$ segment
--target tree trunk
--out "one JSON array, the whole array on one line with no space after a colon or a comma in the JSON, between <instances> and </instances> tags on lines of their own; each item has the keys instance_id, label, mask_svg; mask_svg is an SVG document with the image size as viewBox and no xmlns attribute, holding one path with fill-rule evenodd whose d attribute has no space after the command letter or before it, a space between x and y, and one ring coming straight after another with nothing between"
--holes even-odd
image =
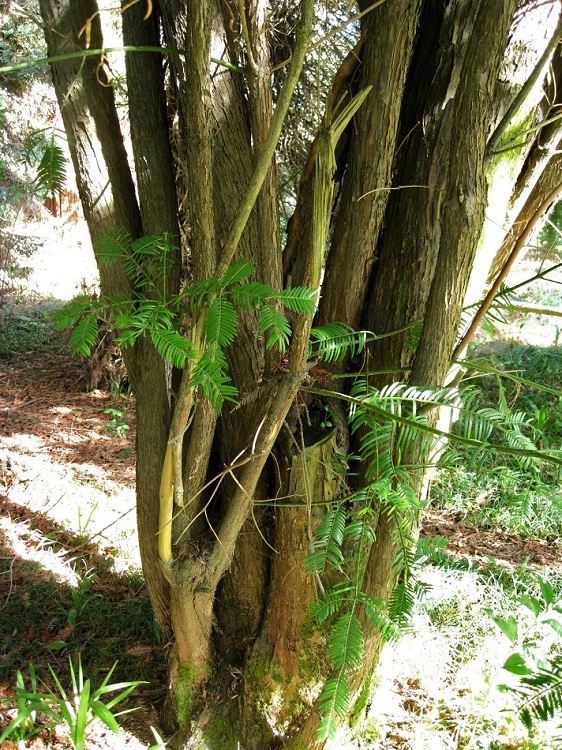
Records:
<instances>
[{"instance_id":1,"label":"tree trunk","mask_svg":"<svg viewBox=\"0 0 562 750\"><path fill-rule=\"evenodd\" d=\"M158 46L161 27L166 57L154 52L127 52L127 89L135 181L127 161L112 91L97 79L98 57L54 62L52 71L92 240L114 228L126 228L133 237L167 234L179 245L165 281L168 295L225 271L233 260L245 259L256 267L252 279L277 290L290 283L321 290L315 320L368 328L379 336L358 360L325 367L373 372L368 384L379 387L402 379L414 386L441 386L448 372L486 206L487 137L498 112L496 83L517 1L513 0L395 0L371 10L368 0L358 3L364 14L354 50L344 50L323 120L303 169L285 249L281 251L278 174L273 156L281 122L310 42L314 2L302 0L282 89L275 95L270 83L270 47L278 30L269 28L266 0L170 0L162 4L127 3L122 12L126 45ZM397 585L398 528L414 544L420 515L415 504L401 516L381 494L358 501L349 493L380 478L367 458L346 477L347 452L359 453L369 426L362 425L351 435L335 389L345 396L349 388L307 359L312 313L292 312L292 344L285 354L267 346L257 309L240 312L236 341L225 349L229 375L239 394L239 404L224 406L220 416L191 380L191 365L174 372L145 337L124 353L137 400L137 500L140 549L147 586L170 657L170 695L164 716L175 747L251 750L321 748L317 733L322 717L318 697L324 680L336 673L325 651L334 618L318 624L309 607L330 585L356 577L363 595L386 601ZM346 567L308 577L304 566L324 511L338 508L370 510L370 543L347 541L350 558L361 559L359 574ZM87 36L90 48L104 48L94 0L41 0L50 56L72 50ZM398 492L400 481L414 497L422 492L428 443L402 450L403 431L394 427L389 450L396 469L389 486ZM348 605L363 627L366 655L350 677L353 696L365 696L383 639L362 598ZM204 353L207 307L175 306L176 324ZM134 288L122 267L101 268L104 293L123 292L137 299L147 291ZM356 95L366 99L337 143L333 125ZM163 524L159 496L162 486L176 493L170 521ZM158 541L172 526L171 557L162 556Z\"/></svg>"},{"instance_id":2,"label":"tree trunk","mask_svg":"<svg viewBox=\"0 0 562 750\"><path fill-rule=\"evenodd\" d=\"M310 709L303 696L318 689L319 678L327 673L327 663L325 658L326 636L310 617L309 606L319 593L320 581L306 575L304 562L310 551L319 521L334 500L341 494L342 482L337 470L336 434L334 429L324 435L310 434L300 446L293 444L285 454L278 458L283 482L280 488L281 499L274 512L275 534L271 551L272 557L267 606L262 625L244 670L244 699L242 713L242 744L249 750L270 746L280 727L289 735L294 733Z\"/></svg>"}]
</instances>

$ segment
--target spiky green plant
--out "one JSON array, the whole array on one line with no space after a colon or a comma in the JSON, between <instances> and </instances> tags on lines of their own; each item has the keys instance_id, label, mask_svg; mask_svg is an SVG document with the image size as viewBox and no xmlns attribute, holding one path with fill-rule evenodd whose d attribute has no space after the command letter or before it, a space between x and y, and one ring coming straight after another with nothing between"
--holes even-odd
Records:
<instances>
[{"instance_id":1,"label":"spiky green plant","mask_svg":"<svg viewBox=\"0 0 562 750\"><path fill-rule=\"evenodd\" d=\"M28 667L30 683L30 691L26 689L24 678L20 670L16 673L15 693L17 712L15 717L0 736L0 743L10 735L17 742L30 738L44 728L45 724L37 725L37 713L40 711L50 717L53 724L56 719L43 709L43 702L33 697L37 692L38 684L34 666L30 663Z\"/></svg>"},{"instance_id":2,"label":"spiky green plant","mask_svg":"<svg viewBox=\"0 0 562 750\"><path fill-rule=\"evenodd\" d=\"M59 678L49 664L49 671L59 693L47 688L45 692L38 692L34 670L30 664L30 673L32 677L32 688L30 692L24 687L19 671L16 686L16 693L18 700L18 714L0 736L0 743L11 736L16 736L19 729L28 727L30 721L34 721L37 712L44 714L55 724L64 721L69 728L73 745L76 750L84 750L86 731L89 724L96 718L100 720L116 733L120 730L115 718L136 709L130 709L116 713L111 710L126 698L142 681L125 682L110 684L109 681L115 669L117 662L111 667L101 685L93 690L90 681L84 677L81 660L79 656L77 670L69 657L71 691L66 691ZM115 696L105 703L101 700L104 695L117 692Z\"/></svg>"}]
</instances>

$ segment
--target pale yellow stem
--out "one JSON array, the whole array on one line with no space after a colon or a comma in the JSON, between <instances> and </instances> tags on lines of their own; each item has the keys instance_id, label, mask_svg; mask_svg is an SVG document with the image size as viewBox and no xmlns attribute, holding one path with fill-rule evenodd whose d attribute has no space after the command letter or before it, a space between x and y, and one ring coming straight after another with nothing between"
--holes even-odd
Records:
<instances>
[{"instance_id":1,"label":"pale yellow stem","mask_svg":"<svg viewBox=\"0 0 562 750\"><path fill-rule=\"evenodd\" d=\"M159 499L160 504L159 509L159 527L158 552L160 560L166 564L170 564L172 557L172 528L173 506L173 492L174 488L173 475L172 448L171 444L168 444L166 450L161 476Z\"/></svg>"}]
</instances>

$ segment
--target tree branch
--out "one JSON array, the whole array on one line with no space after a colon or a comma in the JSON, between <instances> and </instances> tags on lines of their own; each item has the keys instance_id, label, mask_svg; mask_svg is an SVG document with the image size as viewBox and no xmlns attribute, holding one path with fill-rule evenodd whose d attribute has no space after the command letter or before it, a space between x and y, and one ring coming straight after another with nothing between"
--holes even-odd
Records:
<instances>
[{"instance_id":1,"label":"tree branch","mask_svg":"<svg viewBox=\"0 0 562 750\"><path fill-rule=\"evenodd\" d=\"M518 239L513 249L504 265L475 315L468 329L456 347L451 358L453 361L459 359L478 328L482 320L489 309L503 282L538 222L562 192L562 184L559 184L552 190L539 206L529 221L524 231Z\"/></svg>"},{"instance_id":2,"label":"tree branch","mask_svg":"<svg viewBox=\"0 0 562 750\"><path fill-rule=\"evenodd\" d=\"M277 101L277 105L273 113L269 130L261 150L251 179L227 238L223 246L222 255L216 275L220 278L233 260L236 249L267 174L280 136L284 120L302 69L308 45L312 32L312 25L314 14L314 0L301 0L301 17L298 25L294 52L288 72Z\"/></svg>"}]
</instances>

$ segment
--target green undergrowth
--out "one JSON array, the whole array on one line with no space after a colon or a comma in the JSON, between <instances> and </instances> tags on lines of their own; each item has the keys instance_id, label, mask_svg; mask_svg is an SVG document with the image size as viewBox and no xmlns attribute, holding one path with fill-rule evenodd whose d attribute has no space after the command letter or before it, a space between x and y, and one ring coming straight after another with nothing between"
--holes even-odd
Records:
<instances>
[{"instance_id":1,"label":"green undergrowth","mask_svg":"<svg viewBox=\"0 0 562 750\"><path fill-rule=\"evenodd\" d=\"M545 482L540 476L512 472L504 467L496 471L475 471L459 467L453 472L442 472L433 489L432 495L434 507L461 512L466 520L488 529L493 529L507 533L515 533L524 538L543 538L553 542L562 536L562 492L554 482Z\"/></svg>"},{"instance_id":2,"label":"green undergrowth","mask_svg":"<svg viewBox=\"0 0 562 750\"><path fill-rule=\"evenodd\" d=\"M432 503L434 507L461 512L467 520L485 527L526 537L543 538L553 542L562 537L562 498L560 470L551 465L531 463L524 467L499 462L488 452L474 456L461 452L462 462L453 469L442 470L432 487ZM528 387L524 388L507 377L485 376L477 380L480 391L478 406L487 407L495 405L501 397L513 414L521 411L529 422L528 435L535 439L539 447L558 451L562 446L562 347L541 347L502 343L494 346L494 355L484 359L508 374L516 374L559 391L559 395Z\"/></svg>"},{"instance_id":3,"label":"green undergrowth","mask_svg":"<svg viewBox=\"0 0 562 750\"><path fill-rule=\"evenodd\" d=\"M530 643L539 650L545 648L552 659L562 652L562 641L555 636L545 640L539 629L528 629L523 643L510 643L498 627L497 621L518 623L520 631L529 615L528 602L541 598L540 576L547 580L556 601L562 599L562 571L481 555L476 558L463 553L463 538L459 536L459 551L452 555L441 548L421 573L425 592L414 608L412 626L397 643L386 647L364 725L357 728L365 747L384 748L398 746L436 750L484 750L555 750L562 745L555 739L561 730L538 723L529 734L518 716L521 702L517 693L497 688L506 683L518 688L517 676L508 674L503 667L510 654ZM498 532L497 540L538 539L554 551L562 538L562 498L560 472L552 466L510 462L483 452L475 456L460 450L456 465L441 469L431 487L431 506L467 523L467 534L478 534L479 527ZM491 376L472 378L481 391L474 408L496 407L501 399L510 413L522 412L529 423L528 434L539 446L552 450L562 449L562 404L560 395L520 386L508 379ZM547 386L562 393L562 348L500 343L490 344L485 362L504 371ZM465 546L470 553L469 538Z\"/></svg>"},{"instance_id":4,"label":"green undergrowth","mask_svg":"<svg viewBox=\"0 0 562 750\"><path fill-rule=\"evenodd\" d=\"M98 547L69 532L45 516L23 509L19 512L13 503L10 509L11 525L0 528L0 557L3 563L0 590L2 604L0 638L0 689L5 695L15 683L17 671L27 672L30 663L39 677L49 688L54 689L51 669L65 686L71 685L70 663L80 661L92 684L101 684L113 664L117 662L112 682L146 681L127 701L127 707L159 702L161 687L165 681L165 657L154 623L151 606L140 572L117 573L113 565L114 550ZM49 550L44 563L26 560L25 556L14 552L14 539L16 534L21 541L32 540L34 545Z\"/></svg>"},{"instance_id":5,"label":"green undergrowth","mask_svg":"<svg viewBox=\"0 0 562 750\"><path fill-rule=\"evenodd\" d=\"M39 350L57 350L67 345L68 336L55 328L54 314L61 304L54 300L43 300L31 301L27 299L17 300L7 301L0 309L0 359L7 359L17 356L35 353Z\"/></svg>"},{"instance_id":6,"label":"green undergrowth","mask_svg":"<svg viewBox=\"0 0 562 750\"><path fill-rule=\"evenodd\" d=\"M422 574L426 594L415 604L411 626L398 641L385 647L365 717L355 729L365 748L406 747L427 750L555 750L550 729L539 725L531 736L518 718L518 695L497 688L510 678L502 667L513 648L488 612L506 620L513 616L522 628L530 612L520 603L534 597L541 598L541 586L537 572L524 566L517 568L491 559L478 564L444 554L440 561L425 568ZM562 578L549 577L557 599L562 595ZM527 639L541 647L540 632L526 629Z\"/></svg>"}]
</instances>

